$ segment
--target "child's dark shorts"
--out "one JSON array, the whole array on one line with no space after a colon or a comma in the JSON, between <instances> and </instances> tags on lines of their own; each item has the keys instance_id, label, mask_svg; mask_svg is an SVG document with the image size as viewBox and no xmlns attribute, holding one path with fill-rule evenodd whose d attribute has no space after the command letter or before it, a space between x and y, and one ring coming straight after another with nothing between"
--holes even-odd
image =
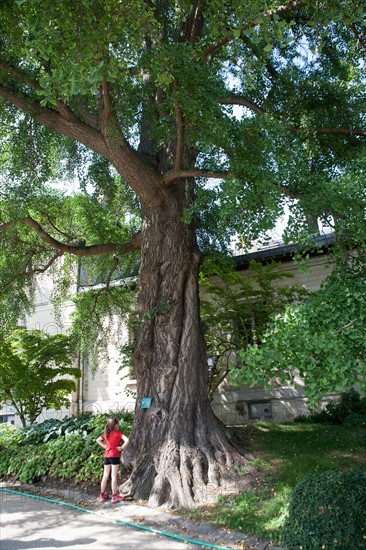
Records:
<instances>
[{"instance_id":1,"label":"child's dark shorts","mask_svg":"<svg viewBox=\"0 0 366 550\"><path fill-rule=\"evenodd\" d=\"M104 465L116 465L120 464L120 458L118 457L104 457Z\"/></svg>"}]
</instances>

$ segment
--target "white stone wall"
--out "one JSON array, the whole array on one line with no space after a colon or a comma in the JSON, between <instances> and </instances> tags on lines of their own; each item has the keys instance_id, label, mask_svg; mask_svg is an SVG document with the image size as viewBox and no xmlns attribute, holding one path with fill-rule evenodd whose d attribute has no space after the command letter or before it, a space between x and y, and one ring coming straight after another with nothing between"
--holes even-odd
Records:
<instances>
[{"instance_id":1,"label":"white stone wall","mask_svg":"<svg viewBox=\"0 0 366 550\"><path fill-rule=\"evenodd\" d=\"M122 323L116 318L114 323L109 323L111 327L110 341L107 352L108 356L101 359L96 370L92 368L87 360L83 361L82 367L83 375L81 381L81 392L83 396L82 411L90 411L94 413L101 412L119 412L123 410L133 412L135 404L134 394L130 391L134 389L134 382L131 383L128 367L121 369L121 359L120 350L122 346L128 343L128 331L126 323Z\"/></svg>"},{"instance_id":2,"label":"white stone wall","mask_svg":"<svg viewBox=\"0 0 366 550\"><path fill-rule=\"evenodd\" d=\"M241 425L250 422L261 420L277 422L291 422L297 416L310 414L307 405L307 400L302 391L291 387L281 386L269 391L258 388L249 388L244 386L236 389L223 389L215 394L212 406L215 413L226 425ZM271 410L270 416L264 415L259 418L250 418L249 408L254 405L258 409L266 408ZM328 402L338 396L331 395L324 398L319 405L319 408L323 408Z\"/></svg>"},{"instance_id":3,"label":"white stone wall","mask_svg":"<svg viewBox=\"0 0 366 550\"><path fill-rule=\"evenodd\" d=\"M329 263L329 257L325 254L319 254L319 255L312 257L310 263L310 267L305 271L299 271L299 265L293 261L284 262L276 271L281 272L288 272L293 274L293 278L286 278L274 282L274 286L285 286L289 284L299 284L304 286L310 291L318 290L323 280L331 273L332 269L331 265ZM241 271L240 273L244 276L247 271Z\"/></svg>"}]
</instances>

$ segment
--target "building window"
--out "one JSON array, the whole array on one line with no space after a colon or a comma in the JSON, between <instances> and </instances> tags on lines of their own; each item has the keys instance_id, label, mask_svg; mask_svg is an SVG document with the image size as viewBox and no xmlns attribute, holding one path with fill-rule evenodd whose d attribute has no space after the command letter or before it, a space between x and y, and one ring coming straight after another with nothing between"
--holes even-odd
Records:
<instances>
[{"instance_id":1,"label":"building window","mask_svg":"<svg viewBox=\"0 0 366 550\"><path fill-rule=\"evenodd\" d=\"M253 402L248 404L248 412L250 420L255 420L272 419L272 404L269 402Z\"/></svg>"},{"instance_id":2,"label":"building window","mask_svg":"<svg viewBox=\"0 0 366 550\"><path fill-rule=\"evenodd\" d=\"M15 421L15 416L13 415L0 415L0 423L9 423L14 425Z\"/></svg>"}]
</instances>

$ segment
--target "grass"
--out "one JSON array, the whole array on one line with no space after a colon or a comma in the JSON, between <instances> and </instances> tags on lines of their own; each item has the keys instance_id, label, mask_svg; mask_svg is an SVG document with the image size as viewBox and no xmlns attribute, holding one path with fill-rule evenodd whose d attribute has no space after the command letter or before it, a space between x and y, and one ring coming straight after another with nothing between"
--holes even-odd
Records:
<instances>
[{"instance_id":1,"label":"grass","mask_svg":"<svg viewBox=\"0 0 366 550\"><path fill-rule=\"evenodd\" d=\"M308 474L331 470L342 471L365 468L366 454L366 428L353 428L341 425L315 424L284 424L258 423L238 428L243 447L254 455L253 463L259 472L257 487L253 491L245 493L235 498L219 497L217 505L204 507L184 513L193 518L212 522L216 525L242 531L249 535L279 543L280 531L284 521L288 501L292 490L300 479Z\"/></svg>"}]
</instances>

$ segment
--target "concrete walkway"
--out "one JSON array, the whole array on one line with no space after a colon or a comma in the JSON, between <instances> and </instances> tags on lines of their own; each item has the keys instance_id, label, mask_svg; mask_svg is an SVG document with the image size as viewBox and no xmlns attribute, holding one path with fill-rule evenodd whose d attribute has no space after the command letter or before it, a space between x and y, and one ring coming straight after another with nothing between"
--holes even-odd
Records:
<instances>
[{"instance_id":1,"label":"concrete walkway","mask_svg":"<svg viewBox=\"0 0 366 550\"><path fill-rule=\"evenodd\" d=\"M134 549L157 548L167 549L218 548L233 550L279 550L267 542L259 542L240 532L217 529L210 524L194 521L157 509L148 507L137 502L124 502L113 504L109 501L100 504L97 499L75 491L48 490L41 493L46 500L0 492L1 511L0 524L0 550L12 550L36 548L94 549L115 548L104 540L99 540L99 536L104 536L112 530L129 538L123 541L118 534L119 544L116 548ZM46 529L43 546L11 546L13 538L24 541L24 534L31 537L27 543L31 544L34 537L40 537L40 531L37 532L37 524L42 529L43 517L52 523ZM75 541L80 540L80 546L66 546L70 542L68 526L63 539L60 534L65 530L65 525L70 526ZM17 528L22 531L23 540L11 530L12 518L17 520ZM32 486L8 487L23 493L32 493ZM51 501L59 501L88 510L89 514ZM21 519L22 509L27 515L28 526L25 534ZM46 546L50 528L54 539L54 546ZM158 546L153 546L156 536L159 540ZM155 530L164 534L154 534L149 530ZM182 539L196 542L185 543ZM152 537L150 545L150 538L148 544L146 537ZM56 528L60 530L56 537ZM57 518L54 522L51 518Z\"/></svg>"},{"instance_id":2,"label":"concrete walkway","mask_svg":"<svg viewBox=\"0 0 366 550\"><path fill-rule=\"evenodd\" d=\"M78 510L34 498L1 492L0 502L1 506L0 525L0 550L24 550L28 549L47 550L55 549L72 550L120 550L120 549L187 550L194 546L145 531L114 522L101 515L88 514Z\"/></svg>"}]
</instances>

